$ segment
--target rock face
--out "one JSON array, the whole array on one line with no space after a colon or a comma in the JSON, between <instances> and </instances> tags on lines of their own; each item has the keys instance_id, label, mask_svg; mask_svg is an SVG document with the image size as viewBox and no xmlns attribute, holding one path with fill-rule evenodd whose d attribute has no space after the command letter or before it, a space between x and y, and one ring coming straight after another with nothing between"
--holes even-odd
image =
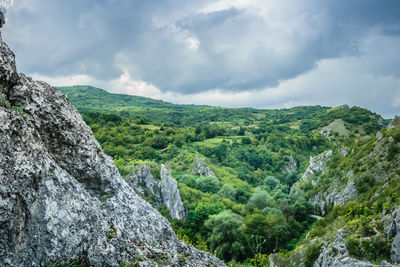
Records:
<instances>
[{"instance_id":1,"label":"rock face","mask_svg":"<svg viewBox=\"0 0 400 267\"><path fill-rule=\"evenodd\" d=\"M391 264L386 261L382 261L380 265L376 265L371 263L367 261L361 261L351 257L347 248L346 249L345 241L346 233L343 229L339 229L336 234L336 237L334 241L329 243L324 242L321 247L321 252L319 256L316 260L313 265L315 267L379 267L377 266L385 267L396 266ZM287 258L282 257L277 254L272 254L269 256L270 262L270 267L306 267L303 261L304 253L304 249L299 249L294 252ZM309 243L318 242L316 238Z\"/></svg>"},{"instance_id":2,"label":"rock face","mask_svg":"<svg viewBox=\"0 0 400 267\"><path fill-rule=\"evenodd\" d=\"M201 176L215 176L214 172L207 166L205 159L199 157L199 155L196 155L195 160L194 160L196 164L196 168L192 170L192 174L196 175L197 174Z\"/></svg>"},{"instance_id":3,"label":"rock face","mask_svg":"<svg viewBox=\"0 0 400 267\"><path fill-rule=\"evenodd\" d=\"M400 262L400 206L394 210L392 214L393 218L391 222L390 226L386 234L390 237L394 237L394 239L392 245L391 255L391 259L394 263L399 264Z\"/></svg>"},{"instance_id":4,"label":"rock face","mask_svg":"<svg viewBox=\"0 0 400 267\"><path fill-rule=\"evenodd\" d=\"M170 175L168 171L162 163L160 175L161 177L161 185L160 185L163 204L167 207L172 218L183 219L185 216L185 212L178 188L178 184L176 180Z\"/></svg>"},{"instance_id":5,"label":"rock face","mask_svg":"<svg viewBox=\"0 0 400 267\"><path fill-rule=\"evenodd\" d=\"M393 266L384 262L381 265L376 265L369 262L360 261L349 256L349 253L344 242L345 240L346 234L343 229L339 229L336 235L336 239L332 243L328 244L324 244L321 249L321 253L320 255L314 264L314 266L323 267L364 267L387 266Z\"/></svg>"},{"instance_id":6,"label":"rock face","mask_svg":"<svg viewBox=\"0 0 400 267\"><path fill-rule=\"evenodd\" d=\"M2 93L7 94L7 89L11 87L17 83L18 79L18 75L16 70L15 59L14 53L10 50L8 46L2 41L0 32L0 55L1 53L0 62L0 94ZM3 26L4 22L3 12L0 12L0 28Z\"/></svg>"},{"instance_id":7,"label":"rock face","mask_svg":"<svg viewBox=\"0 0 400 267\"><path fill-rule=\"evenodd\" d=\"M322 174L325 170L327 166L327 160L331 157L333 153L331 149L328 151L320 154L314 157L310 157L309 164L309 165L306 170L303 174L301 180L305 180L312 176L313 175L317 175Z\"/></svg>"},{"instance_id":8,"label":"rock face","mask_svg":"<svg viewBox=\"0 0 400 267\"><path fill-rule=\"evenodd\" d=\"M111 158L105 155L94 138L90 129L65 96L52 87L43 82L36 82L24 75L17 75L13 54L0 38L0 84L12 108L0 106L0 266L36 266L53 263L67 263L75 259L79 259L92 266L117 266L123 261L137 263L142 266L219 266L224 265L220 260L207 253L199 251L177 239L167 220L138 195L133 190L120 176Z\"/></svg>"},{"instance_id":9,"label":"rock face","mask_svg":"<svg viewBox=\"0 0 400 267\"><path fill-rule=\"evenodd\" d=\"M292 154L289 157L289 161L285 167L284 168L284 172L288 174L289 174L293 173L297 171L297 163Z\"/></svg>"},{"instance_id":10,"label":"rock face","mask_svg":"<svg viewBox=\"0 0 400 267\"><path fill-rule=\"evenodd\" d=\"M133 173L127 177L125 179L132 188L142 196L146 197L146 190L151 196L154 201L149 201L155 204L155 206L165 205L168 208L171 218L180 219L180 220L184 219L186 215L184 207L181 199L177 181L171 176L165 166L161 164L160 176L161 180L160 181L154 178L150 171L148 164L137 164Z\"/></svg>"},{"instance_id":11,"label":"rock face","mask_svg":"<svg viewBox=\"0 0 400 267\"><path fill-rule=\"evenodd\" d=\"M155 206L158 206L162 204L162 200L160 188L160 181L154 178L151 172L148 164L144 163L145 164L136 164L133 166L133 172L125 178L125 181L139 194L145 198L147 194L146 195L146 190L150 194L154 201L149 201L151 204L154 202Z\"/></svg>"}]
</instances>

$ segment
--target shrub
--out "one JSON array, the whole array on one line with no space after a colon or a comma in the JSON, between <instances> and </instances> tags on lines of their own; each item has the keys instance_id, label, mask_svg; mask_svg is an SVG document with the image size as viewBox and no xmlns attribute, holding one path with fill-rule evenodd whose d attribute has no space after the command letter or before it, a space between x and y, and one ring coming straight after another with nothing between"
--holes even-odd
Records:
<instances>
[{"instance_id":1,"label":"shrub","mask_svg":"<svg viewBox=\"0 0 400 267\"><path fill-rule=\"evenodd\" d=\"M311 244L306 250L303 257L304 263L306 267L310 267L313 266L314 262L316 261L320 254L320 250L322 245L322 243L313 243L315 244Z\"/></svg>"},{"instance_id":2,"label":"shrub","mask_svg":"<svg viewBox=\"0 0 400 267\"><path fill-rule=\"evenodd\" d=\"M309 238L312 239L315 237L321 237L326 234L326 229L324 227L320 226L316 226L310 231L309 236Z\"/></svg>"},{"instance_id":3,"label":"shrub","mask_svg":"<svg viewBox=\"0 0 400 267\"><path fill-rule=\"evenodd\" d=\"M362 255L361 254L361 246L359 240L355 238L350 237L346 239L345 244L347 249L348 249L350 256L355 257L353 258L361 259Z\"/></svg>"},{"instance_id":4,"label":"shrub","mask_svg":"<svg viewBox=\"0 0 400 267\"><path fill-rule=\"evenodd\" d=\"M0 106L10 108L11 106L10 102L6 99L6 95L3 93L1 94L0 95Z\"/></svg>"},{"instance_id":5,"label":"shrub","mask_svg":"<svg viewBox=\"0 0 400 267\"><path fill-rule=\"evenodd\" d=\"M364 250L366 256L368 260L374 262L378 262L384 259L388 259L390 258L391 246L391 242L387 242L389 241L384 238L378 237L377 238L373 238L369 240L367 239L363 240L362 242L362 246Z\"/></svg>"},{"instance_id":6,"label":"shrub","mask_svg":"<svg viewBox=\"0 0 400 267\"><path fill-rule=\"evenodd\" d=\"M202 176L198 178L197 178L195 182L196 184L196 189L197 189L203 192L217 193L220 190L221 186L219 181L217 177L211 176Z\"/></svg>"}]
</instances>

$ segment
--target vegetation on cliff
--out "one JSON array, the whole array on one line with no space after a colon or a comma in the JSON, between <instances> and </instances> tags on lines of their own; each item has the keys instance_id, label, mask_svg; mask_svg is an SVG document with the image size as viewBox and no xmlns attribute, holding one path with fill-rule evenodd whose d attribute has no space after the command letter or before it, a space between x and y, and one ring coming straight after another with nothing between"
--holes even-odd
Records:
<instances>
[{"instance_id":1,"label":"vegetation on cliff","mask_svg":"<svg viewBox=\"0 0 400 267\"><path fill-rule=\"evenodd\" d=\"M322 242L330 242L337 229L351 229L356 234L347 236L346 242L352 257L377 262L383 259L390 260L390 237L378 234L382 232L382 212L387 213L399 205L397 160L400 135L396 127L386 130L387 123L380 116L362 108L342 106L337 108L308 106L277 110L235 109L188 105L177 105L141 97L111 94L103 90L87 86L59 87L78 109L106 153L112 156L123 177L129 174L132 163L142 161L166 164L178 182L182 200L187 211L186 220L170 219L176 233L185 241L213 253L227 262L241 262L261 266L269 261L267 255L279 252L286 257L300 249L305 250L303 263L307 265L316 260L322 250ZM325 171L301 178L309 165L309 159L330 150L333 155L327 160ZM356 200L342 194L331 195L334 188L339 192L351 190L346 186L352 182L356 189ZM199 169L200 165L212 171L211 175L202 175ZM325 219L316 221L311 215L325 215ZM358 247L351 238L362 240ZM164 215L168 217L168 212L160 208ZM319 208L323 200L324 210ZM380 252L376 253L377 245Z\"/></svg>"}]
</instances>

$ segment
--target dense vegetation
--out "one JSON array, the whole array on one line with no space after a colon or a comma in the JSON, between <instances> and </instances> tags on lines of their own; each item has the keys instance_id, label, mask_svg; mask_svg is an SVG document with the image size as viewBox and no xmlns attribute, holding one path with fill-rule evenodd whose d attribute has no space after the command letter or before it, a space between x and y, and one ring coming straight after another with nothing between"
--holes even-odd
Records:
<instances>
[{"instance_id":1,"label":"dense vegetation","mask_svg":"<svg viewBox=\"0 0 400 267\"><path fill-rule=\"evenodd\" d=\"M351 169L364 170L355 157L354 161L345 160L336 154L329 162L330 169L315 188L306 183L300 185L305 194L291 189L308 165L308 158L330 149L337 151L343 144L350 147L356 138L375 133L385 125L380 116L358 107L347 107L331 108L318 106L276 110L234 109L189 105L177 105L141 97L112 94L96 88L86 86L60 87L81 113L105 152L113 158L123 177L129 175L131 163L142 161L166 164L179 184L180 192L188 215L183 221L169 219L178 236L201 249L210 251L227 262L243 262L259 266L266 264L268 254L293 250L314 225L311 235L322 236L327 232L326 225L318 221L317 226L309 215L316 212L307 199L330 186L328 177L339 176L338 170L347 171ZM216 176L198 176L192 173L197 155L204 159ZM357 186L361 192L369 192L375 181L366 175L360 175ZM315 245L306 252L308 263L314 261L320 246ZM364 148L356 145L361 153L369 153L368 141ZM374 245L366 244L365 251L374 250ZM397 153L398 146L394 146L390 153ZM160 208L166 217L167 212ZM363 229L367 232L372 229Z\"/></svg>"}]
</instances>

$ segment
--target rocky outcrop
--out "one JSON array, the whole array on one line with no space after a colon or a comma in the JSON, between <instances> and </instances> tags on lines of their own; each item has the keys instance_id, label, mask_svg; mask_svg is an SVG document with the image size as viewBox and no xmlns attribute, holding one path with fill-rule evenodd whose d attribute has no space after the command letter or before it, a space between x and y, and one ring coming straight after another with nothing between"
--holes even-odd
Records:
<instances>
[{"instance_id":1,"label":"rocky outcrop","mask_svg":"<svg viewBox=\"0 0 400 267\"><path fill-rule=\"evenodd\" d=\"M392 129L398 125L400 125L400 116L395 115L394 119L392 120L391 121L387 127L387 129Z\"/></svg>"},{"instance_id":2,"label":"rocky outcrop","mask_svg":"<svg viewBox=\"0 0 400 267\"><path fill-rule=\"evenodd\" d=\"M151 172L148 164L137 164L133 166L134 171L129 175L125 179L128 183L135 191L146 199L147 195L151 196L153 200L147 199L148 201L157 207L163 205L168 208L171 218L183 220L186 216L184 207L181 199L177 181L171 176L165 166L161 163L160 180L155 179Z\"/></svg>"},{"instance_id":3,"label":"rocky outcrop","mask_svg":"<svg viewBox=\"0 0 400 267\"><path fill-rule=\"evenodd\" d=\"M392 238L394 237L393 244L392 242L391 256L391 260L395 263L400 264L400 206L393 211L392 216L393 219L390 222L389 226L387 230L387 235Z\"/></svg>"},{"instance_id":4,"label":"rocky outcrop","mask_svg":"<svg viewBox=\"0 0 400 267\"><path fill-rule=\"evenodd\" d=\"M336 235L336 239L330 243L326 243L322 246L320 255L314 264L315 267L372 267L383 266L387 267L394 266L386 261L382 261L380 265L373 264L367 261L361 261L353 258L349 256L349 253L346 247L345 242L346 233L343 229L339 229Z\"/></svg>"},{"instance_id":5,"label":"rocky outcrop","mask_svg":"<svg viewBox=\"0 0 400 267\"><path fill-rule=\"evenodd\" d=\"M13 54L0 38L0 83L11 107L0 107L0 266L36 266L49 264L54 262L65 263L78 259L92 266L118 266L122 261L136 263L142 266L217 266L224 265L221 261L207 253L199 251L177 239L167 220L150 205L136 194L133 190L121 177L111 158L105 155L82 118L65 96L52 87L43 82L36 82L24 75L16 74Z\"/></svg>"},{"instance_id":6,"label":"rocky outcrop","mask_svg":"<svg viewBox=\"0 0 400 267\"><path fill-rule=\"evenodd\" d=\"M4 94L7 95L8 89L17 83L18 79L18 75L16 69L15 58L14 54L5 43L1 40L1 32L0 35L0 55L1 53L0 62L0 94ZM0 28L4 25L4 19L3 14L0 10Z\"/></svg>"},{"instance_id":7,"label":"rocky outcrop","mask_svg":"<svg viewBox=\"0 0 400 267\"><path fill-rule=\"evenodd\" d=\"M146 195L151 194L151 196L153 201L147 201L151 204L155 204L156 207L162 204L162 199L160 187L160 181L154 178L149 168L149 164L144 163L142 164L133 164L132 166L133 172L126 177L125 176L125 181L141 196L146 199Z\"/></svg>"},{"instance_id":8,"label":"rocky outcrop","mask_svg":"<svg viewBox=\"0 0 400 267\"><path fill-rule=\"evenodd\" d=\"M160 186L163 204L169 209L169 213L172 218L183 219L185 218L185 211L180 195L177 181L170 175L168 171L162 163L160 174L161 178L161 182Z\"/></svg>"},{"instance_id":9,"label":"rocky outcrop","mask_svg":"<svg viewBox=\"0 0 400 267\"><path fill-rule=\"evenodd\" d=\"M333 152L334 151L330 150L328 151L320 154L314 157L310 157L309 164L309 165L303 174L301 179L304 181L308 179L310 177L314 175L318 175L322 174L325 170L327 166L327 162L329 158L333 155Z\"/></svg>"},{"instance_id":10,"label":"rocky outcrop","mask_svg":"<svg viewBox=\"0 0 400 267\"><path fill-rule=\"evenodd\" d=\"M396 266L391 264L386 261L383 261L378 265L365 261L358 260L350 256L345 244L345 239L347 235L343 229L339 229L336 234L336 238L332 242L320 241L316 238L317 239L312 240L307 244L295 251L287 258L285 258L277 254L273 254L269 256L270 262L270 267L298 267L305 266L303 259L305 254L305 251L309 245L314 244L317 242L323 242L320 250L320 254L313 264L314 267L379 267L377 266L385 267Z\"/></svg>"},{"instance_id":11,"label":"rocky outcrop","mask_svg":"<svg viewBox=\"0 0 400 267\"><path fill-rule=\"evenodd\" d=\"M205 159L199 157L199 155L196 155L194 162L195 162L196 166L192 171L192 174L196 175L205 176L215 176L214 172L208 167Z\"/></svg>"},{"instance_id":12,"label":"rocky outcrop","mask_svg":"<svg viewBox=\"0 0 400 267\"><path fill-rule=\"evenodd\" d=\"M284 172L288 174L289 174L293 173L297 171L297 163L292 154L289 157L289 161L284 168Z\"/></svg>"}]
</instances>

